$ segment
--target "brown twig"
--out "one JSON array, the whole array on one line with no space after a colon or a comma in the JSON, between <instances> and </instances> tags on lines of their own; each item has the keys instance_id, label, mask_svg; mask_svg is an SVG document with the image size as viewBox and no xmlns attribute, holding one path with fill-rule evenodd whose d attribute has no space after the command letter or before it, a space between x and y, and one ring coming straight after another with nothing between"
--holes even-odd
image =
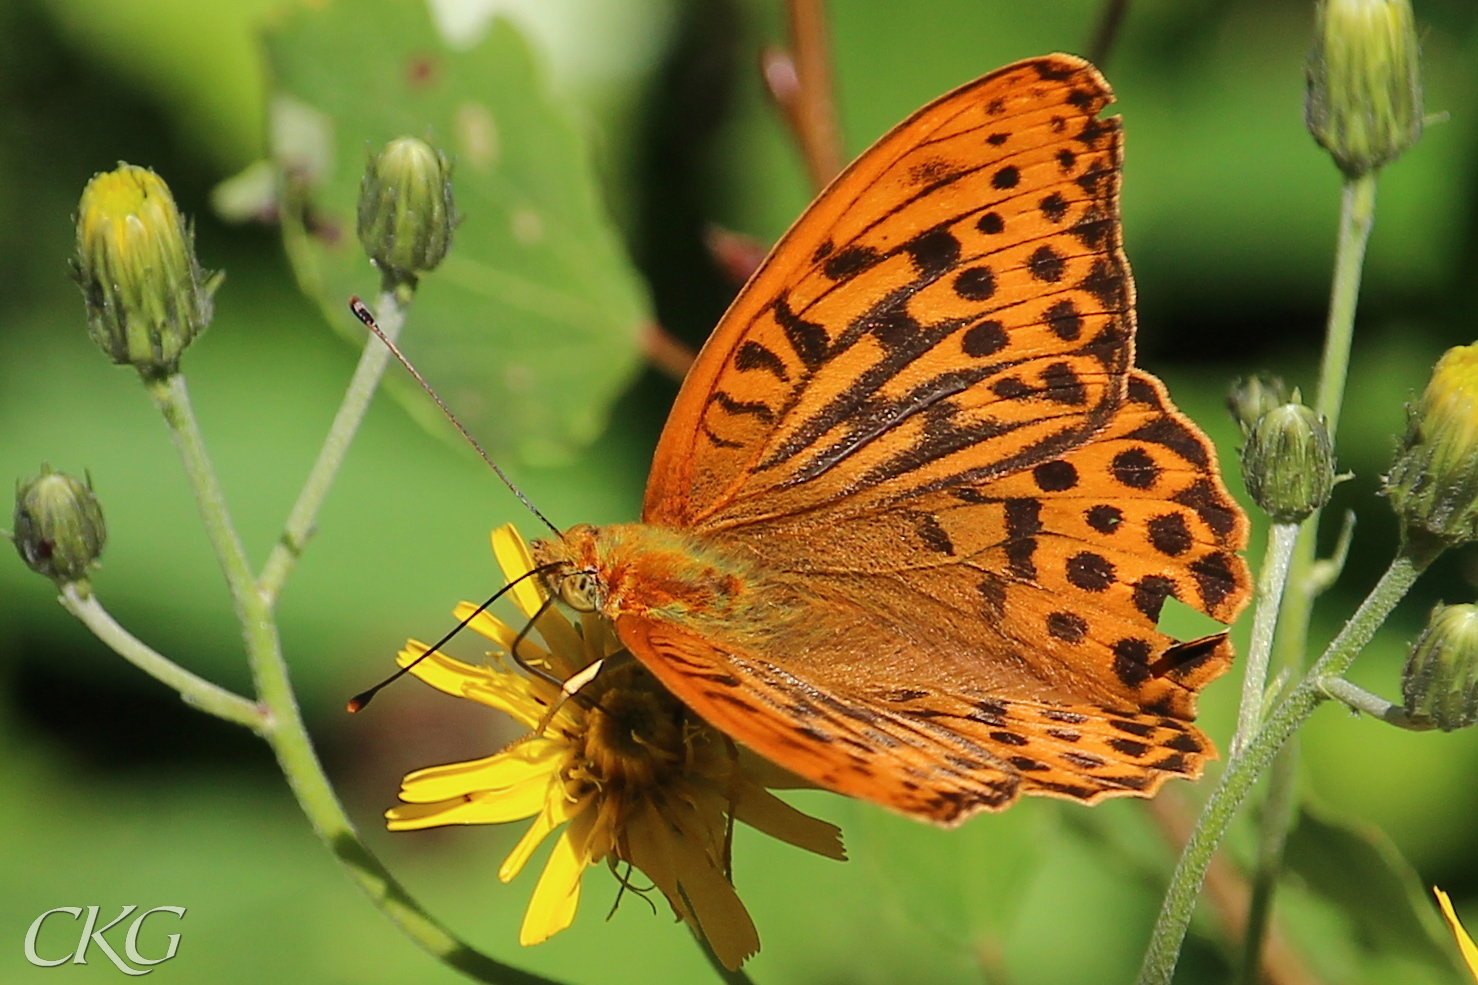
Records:
<instances>
[{"instance_id":1,"label":"brown twig","mask_svg":"<svg viewBox=\"0 0 1478 985\"><path fill-rule=\"evenodd\" d=\"M746 283L765 258L768 248L757 239L715 224L709 224L704 233L704 242L711 256L728 279L737 287Z\"/></svg>"},{"instance_id":2,"label":"brown twig","mask_svg":"<svg viewBox=\"0 0 1478 985\"><path fill-rule=\"evenodd\" d=\"M1246 880L1224 854L1219 852L1212 860L1204 885L1204 896L1228 940L1241 941L1246 928L1250 896L1250 890ZM1270 926L1262 959L1261 978L1264 985L1315 985L1318 981L1289 943L1275 922ZM1194 823L1184 804L1173 790L1165 790L1149 803L1151 817L1177 852L1183 849L1191 833Z\"/></svg>"},{"instance_id":3,"label":"brown twig","mask_svg":"<svg viewBox=\"0 0 1478 985\"><path fill-rule=\"evenodd\" d=\"M824 0L788 0L790 50L770 47L761 54L761 69L767 88L784 115L801 152L814 188L818 190L826 186L842 168L842 149L834 99L827 25Z\"/></svg>"},{"instance_id":4,"label":"brown twig","mask_svg":"<svg viewBox=\"0 0 1478 985\"><path fill-rule=\"evenodd\" d=\"M679 383L683 381L696 358L696 354L692 348L666 331L659 323L652 321L642 327L639 344L644 354L655 367Z\"/></svg>"},{"instance_id":5,"label":"brown twig","mask_svg":"<svg viewBox=\"0 0 1478 985\"><path fill-rule=\"evenodd\" d=\"M1088 59L1101 69L1105 67L1118 35L1129 6L1129 0L1105 0L1101 16L1088 50Z\"/></svg>"}]
</instances>

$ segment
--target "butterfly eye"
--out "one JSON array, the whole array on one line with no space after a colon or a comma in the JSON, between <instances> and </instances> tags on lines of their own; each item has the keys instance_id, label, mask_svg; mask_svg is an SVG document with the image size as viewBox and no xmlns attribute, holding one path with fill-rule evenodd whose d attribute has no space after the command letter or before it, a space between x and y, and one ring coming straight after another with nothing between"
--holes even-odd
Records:
<instances>
[{"instance_id":1,"label":"butterfly eye","mask_svg":"<svg viewBox=\"0 0 1478 985\"><path fill-rule=\"evenodd\" d=\"M578 571L564 577L560 584L559 594L564 602L580 612L594 612L599 606L597 580L591 572Z\"/></svg>"}]
</instances>

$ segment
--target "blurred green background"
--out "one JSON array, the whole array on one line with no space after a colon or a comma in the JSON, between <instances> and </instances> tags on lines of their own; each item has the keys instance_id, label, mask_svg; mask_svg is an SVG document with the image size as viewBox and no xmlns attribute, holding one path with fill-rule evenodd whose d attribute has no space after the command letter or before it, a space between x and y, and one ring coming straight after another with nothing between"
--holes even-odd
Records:
<instances>
[{"instance_id":1,"label":"blurred green background","mask_svg":"<svg viewBox=\"0 0 1478 985\"><path fill-rule=\"evenodd\" d=\"M465 407L528 493L558 525L634 518L648 459L676 385L638 362L632 340L647 311L687 342L699 343L734 292L701 244L710 221L772 241L809 199L801 165L756 79L758 48L783 38L783 9L773 0L436 0L333 1L303 12L258 0L0 0L0 477L34 475L41 463L93 477L109 518L110 546L94 582L105 605L136 634L188 667L238 689L248 685L231 609L167 435L131 371L110 366L86 338L79 295L66 276L75 204L86 179L121 159L157 169L195 220L202 263L227 272L214 323L184 361L196 405L248 552L260 564L275 539L354 365L336 292L374 279L322 234L313 242L329 275L311 299L299 290L272 224L225 224L211 212L211 189L267 153L274 91L335 103L333 171L321 184L326 229L378 127L410 125L360 80L399 70L395 58L431 57L507 121L494 167L481 177L462 114L421 128L457 149L466 256L538 280L600 309L589 335L529 328L513 291L456 294L468 271L430 274L407 331L410 353ZM0 563L0 981L102 980L120 974L94 948L89 966L35 969L20 954L26 926L51 906L188 906L179 954L153 981L356 983L459 980L398 935L359 895L306 828L265 748L241 731L194 712L94 641L16 559ZM377 400L280 608L288 662L329 770L366 837L434 913L488 953L572 983L706 981L713 977L684 931L631 898L606 922L615 881L593 871L576 927L535 949L519 950L515 931L538 867L506 887L493 874L521 826L388 836L378 820L407 769L491 752L509 733L482 711L405 684L351 720L342 701L381 676L404 637L439 634L455 600L484 598L499 580L485 538L502 521L537 530L473 456L395 399ZM1234 461L1235 440L1220 403L1231 378L1262 367L1311 388L1338 214L1339 176L1302 128L1302 63L1313 5L1282 0L1138 0L1107 68L1127 129L1124 226L1140 294L1141 358ZM844 828L854 860L840 866L738 834L735 877L765 944L749 968L756 982L1104 983L1132 980L1173 854L1141 802L1085 809L1038 801L941 833L823 793L793 799ZM1278 917L1312 982L1458 982L1412 893L1438 882L1478 926L1478 733L1406 734L1326 707L1302 734L1308 815L1295 835ZM1394 527L1374 491L1410 396L1442 349L1478 337L1470 296L1478 268L1478 9L1468 0L1419 1L1430 111L1451 114L1382 177L1339 459L1354 474L1333 504L1360 517L1351 565L1321 607L1315 635L1326 640L1390 556ZM834 0L831 9L839 106L849 154L930 98L1007 61L1052 50L1085 51L1099 10L1094 0L1025 5L997 0ZM1404 649L1434 602L1472 600L1478 573L1471 549L1444 558L1356 665L1356 682L1394 696ZM1231 958L1210 908L1190 940L1178 981L1225 982ZM1208 689L1203 723L1222 745L1230 734L1237 682L1231 676ZM74 924L50 923L41 950L61 954ZM520 215L530 201L554 216L547 237ZM1203 791L1182 784L1170 805L1189 813Z\"/></svg>"}]
</instances>

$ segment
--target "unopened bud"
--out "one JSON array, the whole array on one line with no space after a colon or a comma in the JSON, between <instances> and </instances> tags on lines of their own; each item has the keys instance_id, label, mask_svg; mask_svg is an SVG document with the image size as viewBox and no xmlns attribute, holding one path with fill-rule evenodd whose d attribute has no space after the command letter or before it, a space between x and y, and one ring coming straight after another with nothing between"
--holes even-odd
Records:
<instances>
[{"instance_id":1,"label":"unopened bud","mask_svg":"<svg viewBox=\"0 0 1478 985\"><path fill-rule=\"evenodd\" d=\"M1405 710L1415 720L1429 723L1445 732L1470 726L1478 719L1478 605L1437 606L1430 617L1427 626L1412 647L1403 675L1402 686Z\"/></svg>"},{"instance_id":2,"label":"unopened bud","mask_svg":"<svg viewBox=\"0 0 1478 985\"><path fill-rule=\"evenodd\" d=\"M1478 537L1478 345L1453 347L1435 365L1431 379L1416 405L1408 408L1408 428L1382 489L1400 519L1408 542L1414 535L1434 538L1443 546L1454 546Z\"/></svg>"},{"instance_id":3,"label":"unopened bud","mask_svg":"<svg viewBox=\"0 0 1478 985\"><path fill-rule=\"evenodd\" d=\"M102 552L106 537L106 529L101 508L92 491L90 481L85 483L43 465L41 474L32 480L17 483L13 539L20 556L32 570L61 584L83 580Z\"/></svg>"},{"instance_id":4,"label":"unopened bud","mask_svg":"<svg viewBox=\"0 0 1478 985\"><path fill-rule=\"evenodd\" d=\"M117 170L95 175L85 188L79 207L75 272L85 299L91 336L116 363L133 365L142 371L165 374L176 372L181 353L212 319L212 293L219 279L207 277L197 262L191 232L178 210L167 186L152 170L121 164Z\"/></svg>"},{"instance_id":5,"label":"unopened bud","mask_svg":"<svg viewBox=\"0 0 1478 985\"><path fill-rule=\"evenodd\" d=\"M1288 402L1287 390L1280 378L1259 374L1236 382L1228 396L1227 403L1232 417L1238 424L1244 436L1250 434L1258 421L1271 410Z\"/></svg>"},{"instance_id":6,"label":"unopened bud","mask_svg":"<svg viewBox=\"0 0 1478 985\"><path fill-rule=\"evenodd\" d=\"M456 220L449 164L444 156L425 142L413 137L402 137L391 141L379 154L369 159L361 184L358 211L358 236L365 251L390 284L414 285L417 274L434 269L448 253Z\"/></svg>"},{"instance_id":7,"label":"unopened bud","mask_svg":"<svg viewBox=\"0 0 1478 985\"><path fill-rule=\"evenodd\" d=\"M1241 451L1244 482L1254 501L1278 523L1299 523L1328 502L1335 480L1334 458L1331 440L1323 422L1314 411L1298 403L1287 403L1273 409L1262 416L1253 427Z\"/></svg>"},{"instance_id":8,"label":"unopened bud","mask_svg":"<svg viewBox=\"0 0 1478 985\"><path fill-rule=\"evenodd\" d=\"M1322 0L1317 7L1314 42L1307 63L1306 124L1318 143L1330 152L1341 171L1355 178L1393 161L1419 138L1423 124L1423 105L1418 42L1410 0Z\"/></svg>"}]
</instances>

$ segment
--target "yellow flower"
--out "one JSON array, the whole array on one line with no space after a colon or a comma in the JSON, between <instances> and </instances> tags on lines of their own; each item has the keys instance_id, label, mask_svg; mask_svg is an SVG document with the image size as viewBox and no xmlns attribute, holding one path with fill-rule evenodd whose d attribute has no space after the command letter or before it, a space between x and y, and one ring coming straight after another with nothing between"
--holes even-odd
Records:
<instances>
[{"instance_id":1,"label":"yellow flower","mask_svg":"<svg viewBox=\"0 0 1478 985\"><path fill-rule=\"evenodd\" d=\"M1478 982L1478 947L1459 921L1447 894L1439 888L1432 887L1442 911L1456 939L1462 956L1475 981Z\"/></svg>"},{"instance_id":2,"label":"yellow flower","mask_svg":"<svg viewBox=\"0 0 1478 985\"><path fill-rule=\"evenodd\" d=\"M541 943L574 921L584 869L604 860L627 887L630 867L640 869L665 896L675 914L707 941L721 962L732 971L759 949L757 931L731 883L729 854L733 819L828 858L845 859L838 828L795 810L765 789L804 784L724 737L684 708L622 647L609 623L595 614L583 614L578 628L551 607L534 624L544 646L526 638L517 645L523 662L567 686L507 666L504 657L518 631L485 612L473 617L468 626L500 645L497 666L473 666L436 652L420 661L411 672L436 688L503 710L532 731L489 758L416 770L403 779L400 805L386 812L390 830L535 819L498 873L504 883L515 877L542 841L563 825L535 889L519 935L522 945ZM510 524L492 533L494 553L510 582L534 568L527 547ZM532 620L548 598L538 578L524 578L510 592L517 607ZM425 645L412 640L396 659L404 667L427 652ZM470 617L477 607L464 602L456 610L457 619Z\"/></svg>"}]
</instances>

